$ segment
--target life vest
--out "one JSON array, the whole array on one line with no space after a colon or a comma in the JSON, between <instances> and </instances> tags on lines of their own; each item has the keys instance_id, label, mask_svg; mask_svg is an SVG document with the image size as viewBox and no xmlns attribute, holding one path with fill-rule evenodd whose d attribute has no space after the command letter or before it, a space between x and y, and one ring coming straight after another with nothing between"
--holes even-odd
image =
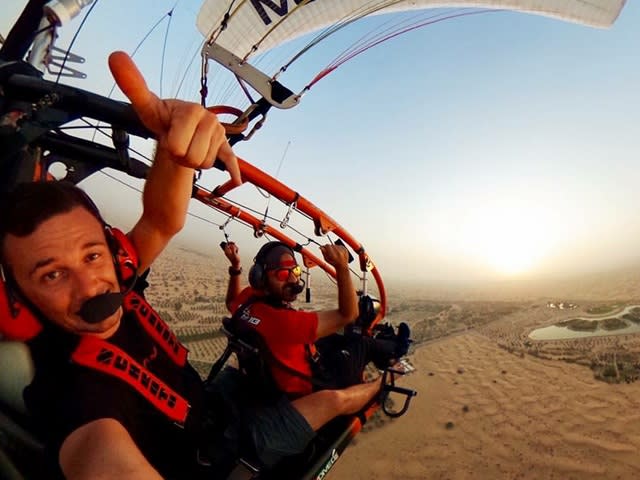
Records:
<instances>
[{"instance_id":1,"label":"life vest","mask_svg":"<svg viewBox=\"0 0 640 480\"><path fill-rule=\"evenodd\" d=\"M172 421L182 426L185 422L190 408L188 401L120 348L108 342L91 335L83 335L78 345L71 356L71 360L77 364L111 376L123 381L133 388L153 406ZM178 340L169 327L150 306L144 298L134 292L131 292L124 297L124 309L134 313L137 320L156 345L162 349L176 365L182 367L186 366L188 350Z\"/></svg>"}]
</instances>

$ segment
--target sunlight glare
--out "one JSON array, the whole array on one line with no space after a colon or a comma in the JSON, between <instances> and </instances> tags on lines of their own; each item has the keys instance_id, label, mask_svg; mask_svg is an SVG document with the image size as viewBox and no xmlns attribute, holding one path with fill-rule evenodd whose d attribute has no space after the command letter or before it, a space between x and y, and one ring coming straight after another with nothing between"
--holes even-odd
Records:
<instances>
[{"instance_id":1,"label":"sunlight glare","mask_svg":"<svg viewBox=\"0 0 640 480\"><path fill-rule=\"evenodd\" d=\"M517 207L494 206L476 211L468 218L468 226L475 234L467 236L471 243L466 245L473 257L485 264L497 273L509 276L527 273L535 268L548 250L550 242L550 232L541 212L529 207L525 208L521 206Z\"/></svg>"}]
</instances>

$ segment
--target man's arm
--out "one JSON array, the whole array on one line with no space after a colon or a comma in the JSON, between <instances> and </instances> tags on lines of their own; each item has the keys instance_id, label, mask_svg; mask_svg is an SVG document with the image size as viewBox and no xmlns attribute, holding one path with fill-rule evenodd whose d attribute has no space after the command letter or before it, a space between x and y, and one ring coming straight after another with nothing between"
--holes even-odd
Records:
<instances>
[{"instance_id":1,"label":"man's arm","mask_svg":"<svg viewBox=\"0 0 640 480\"><path fill-rule=\"evenodd\" d=\"M338 309L334 310L318 312L318 320L317 337L320 338L334 333L356 319L358 314L358 308L357 295L353 285L348 265L348 253L345 247L335 245L325 245L320 248L326 261L335 267L336 272L336 276L338 291Z\"/></svg>"},{"instance_id":2,"label":"man's arm","mask_svg":"<svg viewBox=\"0 0 640 480\"><path fill-rule=\"evenodd\" d=\"M226 307L232 314L231 307L233 301L240 293L242 289L241 286L241 275L242 273L241 262L237 245L233 242L226 242L220 245L230 262L229 278L225 300Z\"/></svg>"},{"instance_id":3,"label":"man's arm","mask_svg":"<svg viewBox=\"0 0 640 480\"><path fill-rule=\"evenodd\" d=\"M172 160L170 155L166 150L158 149L153 165L148 174L143 194L143 213L129 234L139 256L139 272L147 269L164 249L172 237L183 228L191 193L194 170L177 164Z\"/></svg>"},{"instance_id":4,"label":"man's arm","mask_svg":"<svg viewBox=\"0 0 640 480\"><path fill-rule=\"evenodd\" d=\"M59 459L62 470L67 480L110 480L114 479L133 480L161 480L161 476L148 462L138 448L125 428L116 419L106 418L93 421L80 427L72 432L64 441L60 450Z\"/></svg>"},{"instance_id":5,"label":"man's arm","mask_svg":"<svg viewBox=\"0 0 640 480\"><path fill-rule=\"evenodd\" d=\"M154 133L158 142L157 153L146 182L143 197L143 214L129 234L139 256L139 271L145 271L162 251L172 237L183 227L191 194L195 169L204 169L212 167L217 157L223 162L235 183L239 185L241 181L236 157L227 142L224 129L216 116L197 104L178 100L162 100L149 90L144 79L131 59L122 52L115 52L109 58L109 66L118 86L128 98L143 124Z\"/></svg>"}]
</instances>

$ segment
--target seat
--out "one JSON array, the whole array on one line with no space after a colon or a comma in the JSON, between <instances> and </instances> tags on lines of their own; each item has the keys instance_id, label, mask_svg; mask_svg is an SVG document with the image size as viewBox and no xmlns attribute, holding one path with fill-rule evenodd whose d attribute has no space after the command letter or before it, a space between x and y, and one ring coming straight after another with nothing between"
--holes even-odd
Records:
<instances>
[{"instance_id":1,"label":"seat","mask_svg":"<svg viewBox=\"0 0 640 480\"><path fill-rule=\"evenodd\" d=\"M32 380L34 373L33 362L27 345L21 342L0 340L0 479L17 480L40 479L45 478L52 479L59 478L59 473L53 470L46 458L43 443L39 440L34 432L34 427L29 418L24 403L22 393L24 389Z\"/></svg>"},{"instance_id":2,"label":"seat","mask_svg":"<svg viewBox=\"0 0 640 480\"><path fill-rule=\"evenodd\" d=\"M34 368L32 359L27 345L21 342L13 341L0 341L0 377L0 402L17 412L24 415L26 411L22 395L23 389L32 381L34 373Z\"/></svg>"},{"instance_id":3,"label":"seat","mask_svg":"<svg viewBox=\"0 0 640 480\"><path fill-rule=\"evenodd\" d=\"M259 468L258 463L248 457L238 459L236 469L229 475L228 480L292 480L302 478L323 478L335 463L340 455L366 422L380 407L379 401L375 400L356 415L337 417L319 430L315 438L302 454L286 458L270 469ZM260 337L254 330L238 328L232 317L223 319L223 330L228 340L226 349L212 367L208 379L212 381L232 355L236 355L240 369L254 389L262 394L268 392L268 395L280 395L265 359L273 357Z\"/></svg>"}]
</instances>

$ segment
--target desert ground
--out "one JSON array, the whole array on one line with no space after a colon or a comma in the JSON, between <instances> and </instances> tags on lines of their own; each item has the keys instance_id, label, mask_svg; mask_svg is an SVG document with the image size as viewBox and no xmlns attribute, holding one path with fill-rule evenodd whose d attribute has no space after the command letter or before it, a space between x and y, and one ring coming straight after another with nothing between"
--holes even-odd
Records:
<instances>
[{"instance_id":1,"label":"desert ground","mask_svg":"<svg viewBox=\"0 0 640 480\"><path fill-rule=\"evenodd\" d=\"M532 330L596 312L619 312L624 305L639 304L637 277L627 274L609 277L586 279L575 285L556 283L542 289L501 291L501 296L485 292L463 292L447 297L423 291L390 290L387 320L394 324L405 321L411 325L414 341L408 360L418 369L401 380L403 385L419 391L406 415L396 419L376 418L355 438L327 478L364 479L629 479L640 478L640 382L635 381L640 370L640 335L612 335L572 340L534 341L527 336ZM219 332L220 320L225 314L226 266L222 258L208 258L188 250L173 248L157 262L150 277L149 298L190 349L190 357L203 375L225 345ZM314 303L302 308L322 308L333 304L331 285L319 285ZM574 309L549 308L549 302L576 304Z\"/></svg>"}]
</instances>

